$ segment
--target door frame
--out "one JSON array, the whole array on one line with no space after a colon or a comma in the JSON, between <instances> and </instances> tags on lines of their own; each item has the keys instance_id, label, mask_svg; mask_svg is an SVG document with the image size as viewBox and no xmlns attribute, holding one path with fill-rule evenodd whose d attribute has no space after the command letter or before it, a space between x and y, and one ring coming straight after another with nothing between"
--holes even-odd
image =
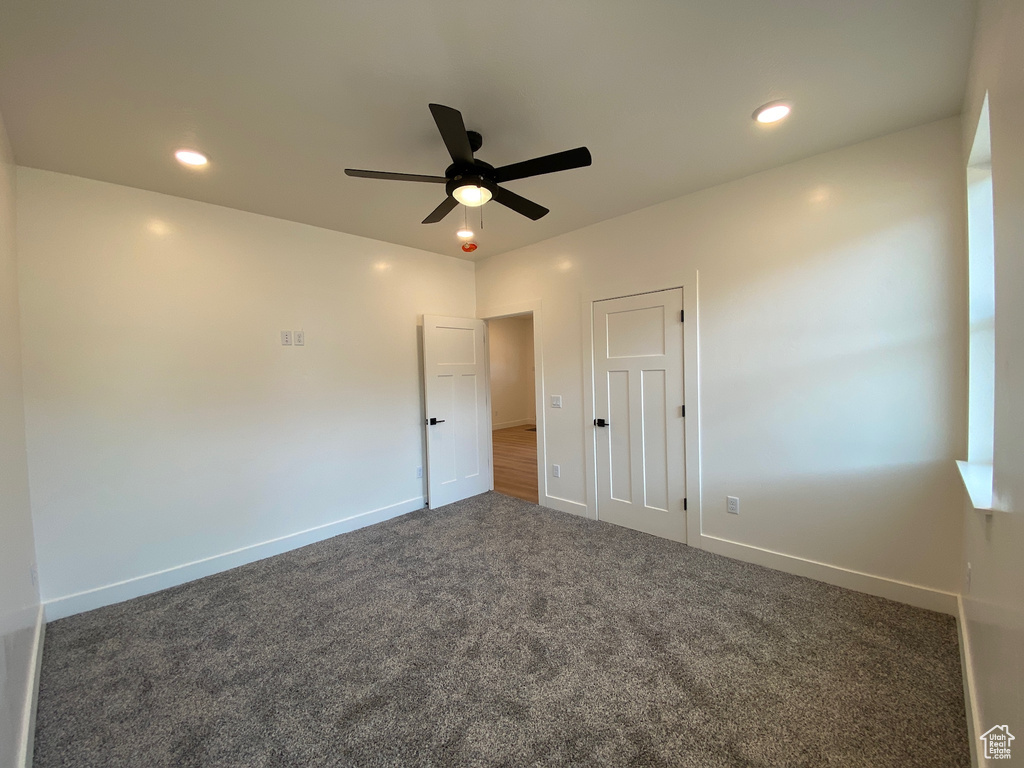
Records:
<instances>
[{"instance_id":1,"label":"door frame","mask_svg":"<svg viewBox=\"0 0 1024 768\"><path fill-rule=\"evenodd\" d=\"M597 483L596 434L593 419L597 417L595 410L594 333L593 306L595 302L682 288L684 313L683 342L683 399L686 406L684 425L684 467L687 507L685 514L686 543L700 548L702 505L700 419L701 412L699 362L699 309L698 270L691 270L677 274L676 278L661 281L621 282L584 291L581 300L581 320L583 355L583 390L584 403L583 444L585 448L584 476L587 516L595 520L599 519Z\"/></svg>"},{"instance_id":2,"label":"door frame","mask_svg":"<svg viewBox=\"0 0 1024 768\"><path fill-rule=\"evenodd\" d=\"M537 434L537 461L538 503L543 506L552 506L547 503L546 473L545 408L542 332L542 299L478 308L477 317L484 320L487 331L485 338L488 353L486 382L489 420L491 411L490 342L488 321L505 317L532 314L533 322L535 411ZM492 468L491 489L494 490L493 475L493 440L490 447Z\"/></svg>"}]
</instances>

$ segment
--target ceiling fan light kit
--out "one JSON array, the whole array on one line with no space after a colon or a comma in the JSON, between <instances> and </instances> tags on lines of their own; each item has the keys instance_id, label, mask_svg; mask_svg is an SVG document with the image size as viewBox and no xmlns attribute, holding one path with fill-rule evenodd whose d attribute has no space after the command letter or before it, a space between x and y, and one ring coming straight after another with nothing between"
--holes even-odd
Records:
<instances>
[{"instance_id":1,"label":"ceiling fan light kit","mask_svg":"<svg viewBox=\"0 0 1024 768\"><path fill-rule=\"evenodd\" d=\"M346 174L353 177L445 184L446 198L423 220L424 224L439 222L460 203L473 207L482 206L491 199L533 220L541 219L549 210L498 185L505 182L591 165L592 159L589 151L585 146L496 168L474 157L474 153L482 146L482 136L474 131L467 131L462 115L458 110L438 104L430 104L429 108L453 162L446 170L444 176L434 176L349 169L345 169Z\"/></svg>"},{"instance_id":2,"label":"ceiling fan light kit","mask_svg":"<svg viewBox=\"0 0 1024 768\"><path fill-rule=\"evenodd\" d=\"M459 176L447 183L445 191L460 203L469 207L477 207L483 205L493 198L496 185L481 176L469 177Z\"/></svg>"}]
</instances>

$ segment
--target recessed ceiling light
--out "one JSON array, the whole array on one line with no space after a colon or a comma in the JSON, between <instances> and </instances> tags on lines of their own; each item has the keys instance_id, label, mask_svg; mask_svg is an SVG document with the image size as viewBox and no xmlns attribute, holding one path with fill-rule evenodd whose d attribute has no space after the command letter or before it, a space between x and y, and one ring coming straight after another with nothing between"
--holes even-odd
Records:
<instances>
[{"instance_id":1,"label":"recessed ceiling light","mask_svg":"<svg viewBox=\"0 0 1024 768\"><path fill-rule=\"evenodd\" d=\"M778 122L790 115L791 107L788 103L775 101L761 106L753 113L753 117L757 122L766 124Z\"/></svg>"},{"instance_id":2,"label":"recessed ceiling light","mask_svg":"<svg viewBox=\"0 0 1024 768\"><path fill-rule=\"evenodd\" d=\"M474 233L467 228L463 228L456 233L459 238L467 239L473 237Z\"/></svg>"},{"instance_id":3,"label":"recessed ceiling light","mask_svg":"<svg viewBox=\"0 0 1024 768\"><path fill-rule=\"evenodd\" d=\"M207 165L208 159L202 154L193 150L182 149L175 152L175 157L182 164L193 167L199 167Z\"/></svg>"}]
</instances>

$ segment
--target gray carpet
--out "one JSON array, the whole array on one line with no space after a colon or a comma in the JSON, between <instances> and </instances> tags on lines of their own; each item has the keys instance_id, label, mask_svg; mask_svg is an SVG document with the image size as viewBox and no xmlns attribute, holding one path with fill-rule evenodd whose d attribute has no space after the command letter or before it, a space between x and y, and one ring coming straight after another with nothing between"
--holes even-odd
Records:
<instances>
[{"instance_id":1,"label":"gray carpet","mask_svg":"<svg viewBox=\"0 0 1024 768\"><path fill-rule=\"evenodd\" d=\"M640 533L539 508L529 503L491 493L437 510L421 511L170 590L52 623L46 630L34 766L439 766L900 766L968 766L969 758L955 624L949 617L723 558Z\"/></svg>"}]
</instances>

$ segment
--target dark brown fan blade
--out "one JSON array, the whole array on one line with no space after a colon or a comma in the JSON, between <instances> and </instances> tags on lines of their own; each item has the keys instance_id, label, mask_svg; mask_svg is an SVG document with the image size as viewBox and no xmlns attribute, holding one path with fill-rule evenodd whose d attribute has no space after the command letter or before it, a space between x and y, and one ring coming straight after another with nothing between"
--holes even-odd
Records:
<instances>
[{"instance_id":1,"label":"dark brown fan blade","mask_svg":"<svg viewBox=\"0 0 1024 768\"><path fill-rule=\"evenodd\" d=\"M495 201L533 220L538 220L548 213L548 209L508 190L500 187L497 187L493 197Z\"/></svg>"},{"instance_id":2,"label":"dark brown fan blade","mask_svg":"<svg viewBox=\"0 0 1024 768\"><path fill-rule=\"evenodd\" d=\"M508 165L496 169L494 176L496 182L501 183L508 181L577 168L591 165L592 159L590 152L585 146Z\"/></svg>"},{"instance_id":3,"label":"dark brown fan blade","mask_svg":"<svg viewBox=\"0 0 1024 768\"><path fill-rule=\"evenodd\" d=\"M353 177L379 179L420 182L437 183L445 183L447 178L439 176L434 176L373 171L353 169L345 169L346 175Z\"/></svg>"},{"instance_id":4,"label":"dark brown fan blade","mask_svg":"<svg viewBox=\"0 0 1024 768\"><path fill-rule=\"evenodd\" d=\"M448 151L455 163L473 164L473 154L462 115L458 110L438 104L430 104L429 108Z\"/></svg>"},{"instance_id":5,"label":"dark brown fan blade","mask_svg":"<svg viewBox=\"0 0 1024 768\"><path fill-rule=\"evenodd\" d=\"M428 215L422 222L423 224L436 223L440 221L448 215L459 203L454 198L449 196Z\"/></svg>"}]
</instances>

